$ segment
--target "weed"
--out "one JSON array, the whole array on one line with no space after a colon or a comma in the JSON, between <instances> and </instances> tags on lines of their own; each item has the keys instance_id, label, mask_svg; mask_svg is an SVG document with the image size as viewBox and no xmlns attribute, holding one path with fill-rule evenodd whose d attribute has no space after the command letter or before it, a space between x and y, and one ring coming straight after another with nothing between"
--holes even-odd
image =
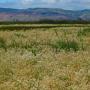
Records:
<instances>
[{"instance_id":1,"label":"weed","mask_svg":"<svg viewBox=\"0 0 90 90\"><path fill-rule=\"evenodd\" d=\"M66 41L58 40L58 42L57 40L55 44L52 44L52 48L55 48L57 52L58 51L63 50L68 51L72 50L76 52L77 51L79 50L79 46L77 42L75 41Z\"/></svg>"},{"instance_id":2,"label":"weed","mask_svg":"<svg viewBox=\"0 0 90 90\"><path fill-rule=\"evenodd\" d=\"M13 39L11 42L11 45L10 43L9 47L14 48L18 48L21 47L19 46L23 44L20 44Z\"/></svg>"},{"instance_id":3,"label":"weed","mask_svg":"<svg viewBox=\"0 0 90 90\"><path fill-rule=\"evenodd\" d=\"M14 35L18 37L18 38L22 37L23 38L27 37L26 36L20 33L15 33Z\"/></svg>"},{"instance_id":4,"label":"weed","mask_svg":"<svg viewBox=\"0 0 90 90\"><path fill-rule=\"evenodd\" d=\"M6 41L2 38L0 36L0 48L2 48L6 50L7 50L7 48Z\"/></svg>"},{"instance_id":5,"label":"weed","mask_svg":"<svg viewBox=\"0 0 90 90\"><path fill-rule=\"evenodd\" d=\"M90 35L90 28L85 28L87 29L79 30L78 32L78 36L86 36Z\"/></svg>"}]
</instances>

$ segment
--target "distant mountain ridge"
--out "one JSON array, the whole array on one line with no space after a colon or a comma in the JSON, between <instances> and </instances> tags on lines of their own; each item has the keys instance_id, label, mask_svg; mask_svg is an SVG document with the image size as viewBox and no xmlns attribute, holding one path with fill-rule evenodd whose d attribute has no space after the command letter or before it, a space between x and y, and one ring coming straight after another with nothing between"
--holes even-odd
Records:
<instances>
[{"instance_id":1,"label":"distant mountain ridge","mask_svg":"<svg viewBox=\"0 0 90 90\"><path fill-rule=\"evenodd\" d=\"M33 8L23 9L19 9L5 8L0 8L0 21L35 21L48 19L49 20L75 20L82 19L80 20L90 21L90 10L88 9L75 11L71 10L67 10L56 8Z\"/></svg>"}]
</instances>

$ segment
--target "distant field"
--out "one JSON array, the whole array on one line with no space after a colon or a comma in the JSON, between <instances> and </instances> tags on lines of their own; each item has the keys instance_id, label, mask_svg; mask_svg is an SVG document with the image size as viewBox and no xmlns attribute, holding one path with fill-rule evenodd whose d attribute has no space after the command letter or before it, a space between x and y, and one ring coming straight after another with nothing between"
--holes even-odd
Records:
<instances>
[{"instance_id":1,"label":"distant field","mask_svg":"<svg viewBox=\"0 0 90 90\"><path fill-rule=\"evenodd\" d=\"M90 24L14 24L12 25L0 25L0 90L90 90Z\"/></svg>"},{"instance_id":2,"label":"distant field","mask_svg":"<svg viewBox=\"0 0 90 90\"><path fill-rule=\"evenodd\" d=\"M45 28L49 29L47 28L52 28L65 27L90 27L90 24L13 24L9 25L11 24L7 25L9 24L5 25L4 24L0 25L0 30L25 30L36 29Z\"/></svg>"}]
</instances>

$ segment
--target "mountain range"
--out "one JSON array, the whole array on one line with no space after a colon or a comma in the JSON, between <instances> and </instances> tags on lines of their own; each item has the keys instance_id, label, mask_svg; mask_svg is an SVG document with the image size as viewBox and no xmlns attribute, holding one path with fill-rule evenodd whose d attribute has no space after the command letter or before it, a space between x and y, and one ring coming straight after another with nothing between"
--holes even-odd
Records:
<instances>
[{"instance_id":1,"label":"mountain range","mask_svg":"<svg viewBox=\"0 0 90 90\"><path fill-rule=\"evenodd\" d=\"M81 20L90 21L90 11L89 9L81 10L76 10L78 11L72 10L67 10L56 8L35 8L21 9L4 8L0 8L0 21L33 21L46 20L44 19L51 20L76 20L80 19Z\"/></svg>"}]
</instances>

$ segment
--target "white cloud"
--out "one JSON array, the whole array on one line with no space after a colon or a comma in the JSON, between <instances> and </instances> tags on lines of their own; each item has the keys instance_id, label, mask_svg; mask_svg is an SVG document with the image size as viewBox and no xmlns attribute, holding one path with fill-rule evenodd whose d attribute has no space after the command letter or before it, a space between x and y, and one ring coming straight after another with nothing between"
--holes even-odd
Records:
<instances>
[{"instance_id":1,"label":"white cloud","mask_svg":"<svg viewBox=\"0 0 90 90\"><path fill-rule=\"evenodd\" d=\"M2 2L2 0L0 0L0 7L4 7L19 8L25 8L36 7L34 8L39 7L54 8L56 7L57 8L72 9L90 9L90 0L6 0L6 2L3 0L5 2Z\"/></svg>"},{"instance_id":2,"label":"white cloud","mask_svg":"<svg viewBox=\"0 0 90 90\"><path fill-rule=\"evenodd\" d=\"M48 3L49 4L56 3L58 1L56 0L42 0L43 3Z\"/></svg>"},{"instance_id":3,"label":"white cloud","mask_svg":"<svg viewBox=\"0 0 90 90\"><path fill-rule=\"evenodd\" d=\"M34 1L32 0L20 0L20 3L25 4L29 4Z\"/></svg>"}]
</instances>

